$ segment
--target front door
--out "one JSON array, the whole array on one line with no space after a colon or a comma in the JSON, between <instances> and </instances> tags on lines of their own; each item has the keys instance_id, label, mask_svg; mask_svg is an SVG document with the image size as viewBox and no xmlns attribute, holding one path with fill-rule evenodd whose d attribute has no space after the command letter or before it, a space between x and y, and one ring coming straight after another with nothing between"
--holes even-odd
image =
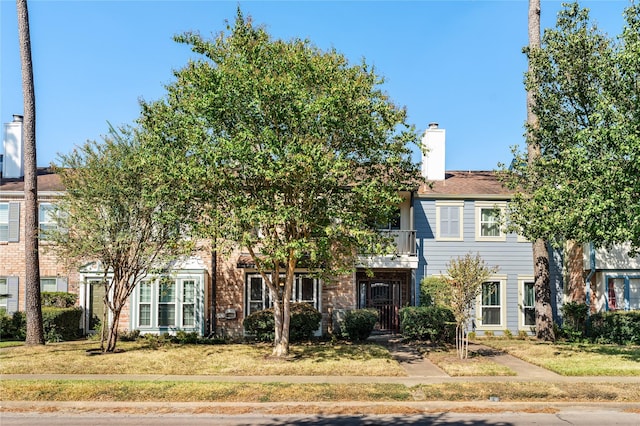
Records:
<instances>
[{"instance_id":1,"label":"front door","mask_svg":"<svg viewBox=\"0 0 640 426\"><path fill-rule=\"evenodd\" d=\"M103 320L105 311L104 297L105 295L105 288L101 280L93 280L89 282L90 295L89 300L89 332L95 332L99 331L100 325Z\"/></svg>"}]
</instances>

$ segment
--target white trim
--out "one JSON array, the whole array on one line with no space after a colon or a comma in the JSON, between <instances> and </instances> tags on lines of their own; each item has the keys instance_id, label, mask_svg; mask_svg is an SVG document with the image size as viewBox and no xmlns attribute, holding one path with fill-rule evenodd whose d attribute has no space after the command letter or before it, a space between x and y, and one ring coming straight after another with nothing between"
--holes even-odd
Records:
<instances>
[{"instance_id":1,"label":"white trim","mask_svg":"<svg viewBox=\"0 0 640 426\"><path fill-rule=\"evenodd\" d=\"M507 297L506 299L507 275L493 275L483 282L498 282L500 286L499 292L500 322L499 324L484 325L482 322L482 291L478 297L477 296L476 303L475 315L476 319L476 329L480 331L501 331L507 328Z\"/></svg>"},{"instance_id":2,"label":"white trim","mask_svg":"<svg viewBox=\"0 0 640 426\"><path fill-rule=\"evenodd\" d=\"M525 305L525 296L524 287L525 283L534 283L534 287L535 285L535 280L534 276L518 276L518 330L523 330L528 332L535 330L535 324L531 325L525 325L525 315L524 311ZM534 308L535 306L535 300L534 302ZM535 292L534 296L535 299Z\"/></svg>"},{"instance_id":3,"label":"white trim","mask_svg":"<svg viewBox=\"0 0 640 426\"><path fill-rule=\"evenodd\" d=\"M463 224L464 208L464 200L460 200L456 201L452 200L447 201L443 200L436 200L436 241L464 241L464 234L463 232L464 228ZM458 235L457 237L445 236L446 237L441 236L441 207L457 207L459 216L458 215L459 226Z\"/></svg>"},{"instance_id":4,"label":"white trim","mask_svg":"<svg viewBox=\"0 0 640 426\"><path fill-rule=\"evenodd\" d=\"M498 236L481 236L481 217L483 209L499 209L503 217L506 210L506 202L495 202L475 201L474 205L475 215L475 240L478 241L498 241L496 242L506 241L506 234L504 230L502 225L500 225L499 234Z\"/></svg>"}]
</instances>

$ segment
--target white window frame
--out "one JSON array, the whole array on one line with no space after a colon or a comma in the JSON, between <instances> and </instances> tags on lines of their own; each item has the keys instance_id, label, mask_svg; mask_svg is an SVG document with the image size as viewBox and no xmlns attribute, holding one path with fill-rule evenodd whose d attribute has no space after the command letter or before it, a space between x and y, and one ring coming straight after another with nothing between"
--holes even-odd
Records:
<instances>
[{"instance_id":1,"label":"white window frame","mask_svg":"<svg viewBox=\"0 0 640 426\"><path fill-rule=\"evenodd\" d=\"M463 231L464 229L463 223L464 207L464 200L458 201L436 201L436 241L463 241L464 237ZM458 236L443 235L442 224L441 225L442 217L442 208L453 209L458 209Z\"/></svg>"},{"instance_id":2,"label":"white window frame","mask_svg":"<svg viewBox=\"0 0 640 426\"><path fill-rule=\"evenodd\" d=\"M268 287L259 273L247 273L245 281L245 316L255 312L269 308L273 305L271 296ZM310 304L316 309L320 311L320 287L321 283L319 279L311 276L303 272L297 272L295 275L291 301L294 302L305 302ZM302 284L304 279L309 279L313 280L313 299L302 299ZM262 292L262 300L251 299L251 284L252 280L260 281ZM260 303L259 309L252 309L252 303L254 306ZM281 275L282 280L285 275Z\"/></svg>"},{"instance_id":3,"label":"white window frame","mask_svg":"<svg viewBox=\"0 0 640 426\"><path fill-rule=\"evenodd\" d=\"M195 327L196 323L196 290L197 288L195 279L182 279L181 294L182 295L181 302L181 319L180 323L183 328L191 327ZM192 321L190 323L186 323L187 317L185 308L190 308L191 313L189 314ZM187 283L191 288L190 293L187 293Z\"/></svg>"},{"instance_id":4,"label":"white window frame","mask_svg":"<svg viewBox=\"0 0 640 426\"><path fill-rule=\"evenodd\" d=\"M138 291L137 310L137 326L141 328L150 328L153 323L153 282L145 280L138 284L137 293ZM142 307L145 306L148 310L148 324L142 324ZM146 293L143 301L143 287Z\"/></svg>"},{"instance_id":5,"label":"white window frame","mask_svg":"<svg viewBox=\"0 0 640 426\"><path fill-rule=\"evenodd\" d=\"M5 277L0 277L0 295L7 294L9 294L9 280ZM8 313L8 309L9 297L0 297L0 309L4 309L4 313L6 314Z\"/></svg>"},{"instance_id":6,"label":"white window frame","mask_svg":"<svg viewBox=\"0 0 640 426\"><path fill-rule=\"evenodd\" d=\"M535 329L535 313L534 316L534 324L526 324L526 314L525 309L530 308L526 303L526 291L525 286L529 283L533 285L534 297L533 304L532 306L535 312L535 278L532 276L523 276L518 278L519 320L519 330L532 331Z\"/></svg>"},{"instance_id":7,"label":"white window frame","mask_svg":"<svg viewBox=\"0 0 640 426\"><path fill-rule=\"evenodd\" d=\"M38 219L39 237L42 241L47 239L46 231L53 230L57 229L58 223L56 219L57 215L54 204L49 202L40 202L38 208Z\"/></svg>"},{"instance_id":8,"label":"white window frame","mask_svg":"<svg viewBox=\"0 0 640 426\"><path fill-rule=\"evenodd\" d=\"M2 202L0 205L0 241L7 242L9 241L9 203Z\"/></svg>"},{"instance_id":9,"label":"white window frame","mask_svg":"<svg viewBox=\"0 0 640 426\"><path fill-rule=\"evenodd\" d=\"M506 209L506 202L498 202L490 201L486 202L482 201L475 201L475 230L476 228L475 237L476 241L506 241L506 234L501 224L499 227L499 235L495 236L486 236L482 235L482 210L499 210L501 216L504 216Z\"/></svg>"},{"instance_id":10,"label":"white window frame","mask_svg":"<svg viewBox=\"0 0 640 426\"><path fill-rule=\"evenodd\" d=\"M500 308L500 312L499 316L500 320L499 324L483 324L482 319L482 310L483 306L482 301L482 290L476 300L476 329L482 331L501 331L505 329L507 324L507 309L506 296L507 276L491 276L483 283L498 282L499 284L499 305L490 305L492 306L496 306Z\"/></svg>"},{"instance_id":11,"label":"white window frame","mask_svg":"<svg viewBox=\"0 0 640 426\"><path fill-rule=\"evenodd\" d=\"M197 316L200 306L202 296L201 289L200 278L192 276L181 276L173 277L163 277L156 279L145 279L138 284L134 293L135 297L134 305L131 310L132 316L131 322L132 326L145 332L162 332L178 330L190 330L197 331L200 326L200 320ZM160 306L173 307L173 323L164 325L160 325ZM173 283L173 298L163 300L161 297L161 286L163 281ZM148 306L149 314L149 324L141 324L141 306ZM192 306L193 316L193 324L185 324L185 306ZM185 302L184 298L185 294L185 283L192 283L193 287L192 299ZM142 298L143 286L150 286L148 298Z\"/></svg>"}]
</instances>

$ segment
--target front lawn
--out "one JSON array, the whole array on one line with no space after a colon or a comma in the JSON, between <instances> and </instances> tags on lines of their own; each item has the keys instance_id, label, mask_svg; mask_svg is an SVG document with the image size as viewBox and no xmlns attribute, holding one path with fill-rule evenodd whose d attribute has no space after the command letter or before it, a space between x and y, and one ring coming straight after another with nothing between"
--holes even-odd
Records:
<instances>
[{"instance_id":1,"label":"front lawn","mask_svg":"<svg viewBox=\"0 0 640 426\"><path fill-rule=\"evenodd\" d=\"M582 343L552 343L527 340L488 338L478 338L475 342L504 351L525 361L566 376L640 376L640 346L601 345Z\"/></svg>"},{"instance_id":2,"label":"front lawn","mask_svg":"<svg viewBox=\"0 0 640 426\"><path fill-rule=\"evenodd\" d=\"M48 344L44 346L20 346L0 349L0 374L151 374L174 375L221 375L238 376L261 375L362 376L405 376L406 372L391 356L388 350L378 345L372 344L355 345L326 343L291 345L291 356L285 360L269 358L271 348L266 344L243 345L239 344L219 345L179 345L167 344L154 349L143 340L136 342L119 342L117 347L121 352L102 354L94 350L100 345L94 341L83 341Z\"/></svg>"}]
</instances>

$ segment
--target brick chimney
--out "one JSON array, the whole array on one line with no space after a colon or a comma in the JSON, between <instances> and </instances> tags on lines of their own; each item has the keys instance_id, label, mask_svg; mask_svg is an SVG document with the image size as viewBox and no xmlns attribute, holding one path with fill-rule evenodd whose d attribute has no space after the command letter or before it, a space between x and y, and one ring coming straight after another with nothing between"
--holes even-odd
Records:
<instances>
[{"instance_id":1,"label":"brick chimney","mask_svg":"<svg viewBox=\"0 0 640 426\"><path fill-rule=\"evenodd\" d=\"M13 121L5 124L3 143L2 172L2 177L6 179L17 178L21 178L24 176L23 139L23 115L13 115Z\"/></svg>"},{"instance_id":2,"label":"brick chimney","mask_svg":"<svg viewBox=\"0 0 640 426\"><path fill-rule=\"evenodd\" d=\"M422 139L422 146L428 151L422 155L422 176L430 181L445 180L445 130L438 127L438 123L430 123Z\"/></svg>"}]
</instances>

